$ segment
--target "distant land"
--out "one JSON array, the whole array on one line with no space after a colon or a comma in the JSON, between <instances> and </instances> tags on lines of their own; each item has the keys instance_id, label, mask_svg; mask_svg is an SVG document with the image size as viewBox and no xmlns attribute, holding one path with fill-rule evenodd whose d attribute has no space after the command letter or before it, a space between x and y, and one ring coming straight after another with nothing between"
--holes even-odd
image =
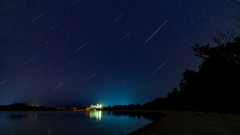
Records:
<instances>
[{"instance_id":1,"label":"distant land","mask_svg":"<svg viewBox=\"0 0 240 135\"><path fill-rule=\"evenodd\" d=\"M13 103L15 104L5 105L0 105L0 111L78 111L91 110L91 108L92 107L81 107L83 108L73 107L65 108L49 107L40 105L33 105L26 103ZM112 107L110 106L106 107L104 106L100 108L92 108L92 109L99 110L132 110L141 110L141 109L145 110L144 108L139 105L141 104L133 105L135 104L130 104L128 105L116 105Z\"/></svg>"},{"instance_id":2,"label":"distant land","mask_svg":"<svg viewBox=\"0 0 240 135\"><path fill-rule=\"evenodd\" d=\"M0 105L0 111L63 111L67 109L61 108L50 107L42 106L38 106L30 105L26 103L13 103L15 104L5 105Z\"/></svg>"}]
</instances>

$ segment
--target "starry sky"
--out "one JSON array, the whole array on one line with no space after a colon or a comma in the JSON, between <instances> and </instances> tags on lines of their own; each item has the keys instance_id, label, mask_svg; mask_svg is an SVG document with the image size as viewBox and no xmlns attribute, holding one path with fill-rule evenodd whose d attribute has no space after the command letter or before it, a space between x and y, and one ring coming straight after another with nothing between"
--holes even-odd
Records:
<instances>
[{"instance_id":1,"label":"starry sky","mask_svg":"<svg viewBox=\"0 0 240 135\"><path fill-rule=\"evenodd\" d=\"M218 29L226 29L233 28L236 23L232 17L238 12L240 7L237 0L129 0L0 0L0 7L0 104L10 104L18 102L26 102L30 104L62 107L71 106L88 106L92 104L100 103L106 106L113 105L143 104L153 100L158 97L165 97L167 93L177 86L182 78L182 73L187 69L197 70L201 60L195 57L191 47L198 43L204 45L211 42L211 34Z\"/></svg>"}]
</instances>

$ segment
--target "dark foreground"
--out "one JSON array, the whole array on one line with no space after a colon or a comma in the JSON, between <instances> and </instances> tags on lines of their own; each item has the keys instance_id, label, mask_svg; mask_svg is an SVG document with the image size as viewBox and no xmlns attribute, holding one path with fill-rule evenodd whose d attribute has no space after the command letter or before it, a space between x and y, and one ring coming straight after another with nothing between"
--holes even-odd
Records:
<instances>
[{"instance_id":1,"label":"dark foreground","mask_svg":"<svg viewBox=\"0 0 240 135\"><path fill-rule=\"evenodd\" d=\"M158 111L165 114L167 115L167 116L145 127L144 128L130 134L131 135L184 135L235 135L240 134L240 115L231 114L227 114L207 113L198 112L168 111Z\"/></svg>"}]
</instances>

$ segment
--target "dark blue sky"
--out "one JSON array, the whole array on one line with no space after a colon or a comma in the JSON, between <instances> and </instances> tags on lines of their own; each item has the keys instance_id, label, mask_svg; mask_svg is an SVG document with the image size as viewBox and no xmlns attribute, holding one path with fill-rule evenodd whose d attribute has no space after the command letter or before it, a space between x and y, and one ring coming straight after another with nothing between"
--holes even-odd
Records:
<instances>
[{"instance_id":1,"label":"dark blue sky","mask_svg":"<svg viewBox=\"0 0 240 135\"><path fill-rule=\"evenodd\" d=\"M184 1L172 0L63 0L5 0L0 2L0 104L9 104L17 102L26 102L30 104L56 106L85 106L100 103L106 106L110 105L139 103L142 104L153 100L158 97L165 97L167 93L179 84L183 72L187 69L197 70L200 60L194 54L191 47L198 43L204 45L211 42L211 33L216 32L217 29L227 29L234 28L236 22L232 18L239 10L239 5L236 4L238 0L186 0Z\"/></svg>"}]
</instances>

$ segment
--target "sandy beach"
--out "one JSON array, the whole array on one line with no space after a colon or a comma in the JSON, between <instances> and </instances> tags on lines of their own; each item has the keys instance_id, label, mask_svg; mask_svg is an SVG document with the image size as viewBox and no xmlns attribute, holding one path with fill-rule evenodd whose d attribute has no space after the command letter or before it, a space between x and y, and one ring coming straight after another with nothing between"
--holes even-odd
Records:
<instances>
[{"instance_id":1,"label":"sandy beach","mask_svg":"<svg viewBox=\"0 0 240 135\"><path fill-rule=\"evenodd\" d=\"M152 124L145 127L130 135L239 135L240 133L240 115L228 114L207 113L199 112L167 111L159 111L161 112L167 115L167 116L157 121Z\"/></svg>"}]
</instances>

